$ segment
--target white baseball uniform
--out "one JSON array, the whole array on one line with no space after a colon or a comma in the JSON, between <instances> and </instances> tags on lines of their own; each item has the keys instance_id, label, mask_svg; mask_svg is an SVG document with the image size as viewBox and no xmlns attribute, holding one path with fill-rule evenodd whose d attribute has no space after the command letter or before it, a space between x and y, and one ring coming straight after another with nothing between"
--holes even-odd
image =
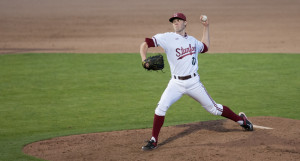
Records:
<instances>
[{"instance_id":1,"label":"white baseball uniform","mask_svg":"<svg viewBox=\"0 0 300 161\"><path fill-rule=\"evenodd\" d=\"M197 101L209 112L215 115L221 115L223 110L223 106L221 104L217 104L210 96L203 85L200 81L200 77L197 72L198 68L198 53L205 52L205 45L192 36L185 34L185 37L175 33L169 32L168 33L158 34L152 37L155 47L161 46L165 51L170 67L172 77L169 82L167 87L163 93L156 109L155 110L155 114L159 116L164 116L171 105L181 98L185 93Z\"/></svg>"},{"instance_id":2,"label":"white baseball uniform","mask_svg":"<svg viewBox=\"0 0 300 161\"><path fill-rule=\"evenodd\" d=\"M166 89L163 93L159 102L155 110L154 120L153 121L152 136L147 145L142 147L143 150L151 150L157 148L158 136L163 125L166 113L170 106L178 100L185 94L186 94L198 101L207 111L214 115L220 115L239 123L246 131L253 131L252 123L249 121L244 113L236 114L229 108L220 104L217 104L210 96L201 82L199 74L197 73L198 69L198 53L203 53L207 51L206 45L193 37L186 34L183 36L176 33L167 32L169 33L158 34L152 37L152 39L146 37L145 41L148 47L161 47L165 50L171 71L171 78ZM180 29L185 29L182 22L179 27L175 19L186 21L186 16L182 13L175 13L169 20L174 26L174 30L180 31ZM147 51L143 43L141 46L141 55L143 59ZM205 31L208 35L208 30ZM207 34L206 37L210 38Z\"/></svg>"}]
</instances>

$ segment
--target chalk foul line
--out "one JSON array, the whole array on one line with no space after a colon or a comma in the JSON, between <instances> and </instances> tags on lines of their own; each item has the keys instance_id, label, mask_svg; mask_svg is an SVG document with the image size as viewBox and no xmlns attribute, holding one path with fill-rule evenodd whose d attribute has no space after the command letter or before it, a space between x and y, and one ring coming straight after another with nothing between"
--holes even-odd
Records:
<instances>
[{"instance_id":1,"label":"chalk foul line","mask_svg":"<svg viewBox=\"0 0 300 161\"><path fill-rule=\"evenodd\" d=\"M270 127L259 126L257 125L253 125L254 128L261 129L274 129Z\"/></svg>"}]
</instances>

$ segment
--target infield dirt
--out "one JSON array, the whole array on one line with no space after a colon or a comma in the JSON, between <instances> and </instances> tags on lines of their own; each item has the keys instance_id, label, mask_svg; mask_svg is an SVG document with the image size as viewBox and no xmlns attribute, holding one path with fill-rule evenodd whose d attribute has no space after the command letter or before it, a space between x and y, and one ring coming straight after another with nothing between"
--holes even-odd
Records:
<instances>
[{"instance_id":1,"label":"infield dirt","mask_svg":"<svg viewBox=\"0 0 300 161\"><path fill-rule=\"evenodd\" d=\"M174 12L182 12L186 14L188 23L187 33L201 40L202 28L199 18L201 14L207 14L210 23L211 45L208 53L300 53L300 0L211 0L207 1L199 0L176 1L170 0L154 0L150 1L136 0L84 0L24 0L20 1L0 0L0 54L39 53L138 53L140 44L144 41L144 37L151 37L157 33L173 31L168 19ZM272 117L250 117L254 124L270 127L274 130L267 130L257 129L252 132L245 132L234 122L227 120L210 121L167 127L163 127L160 137L159 149L149 152L140 151L144 141L150 137L152 129L131 130L78 135L55 138L30 144L24 147L23 153L48 160L72 161L79 160L213 160L300 160L300 121L296 120ZM160 48L148 50L150 52L163 52Z\"/></svg>"},{"instance_id":2,"label":"infield dirt","mask_svg":"<svg viewBox=\"0 0 300 161\"><path fill-rule=\"evenodd\" d=\"M4 0L0 0L0 53L108 53L138 53L141 42L143 42L145 37L151 37L158 33L169 32L173 31L172 27L168 20L171 15L175 12L183 12L187 17L188 24L187 33L201 40L202 32L202 27L199 19L201 14L205 14L209 17L211 38L211 47L208 53L300 53L300 0L294 0L188 0L184 1L162 0L153 0L149 1L143 0L71 0L24 0L20 1ZM160 49L154 49L149 52L164 52Z\"/></svg>"},{"instance_id":3,"label":"infield dirt","mask_svg":"<svg viewBox=\"0 0 300 161\"><path fill-rule=\"evenodd\" d=\"M28 145L24 149L24 153L48 160L58 161L101 160L150 160L154 161L195 160L208 160L217 161L221 160L225 161L242 160L264 161L268 160L277 161L295 161L300 159L300 129L294 127L300 127L300 121L289 119L273 117L252 117L248 118L255 124L263 126L272 127L272 130L256 129L252 132L243 131L236 123L230 120L224 120L201 122L175 126L163 127L160 136L160 142L156 150L143 152L140 148L147 143L143 142L151 136L151 129L130 130L87 134L62 137L52 139L33 143Z\"/></svg>"}]
</instances>

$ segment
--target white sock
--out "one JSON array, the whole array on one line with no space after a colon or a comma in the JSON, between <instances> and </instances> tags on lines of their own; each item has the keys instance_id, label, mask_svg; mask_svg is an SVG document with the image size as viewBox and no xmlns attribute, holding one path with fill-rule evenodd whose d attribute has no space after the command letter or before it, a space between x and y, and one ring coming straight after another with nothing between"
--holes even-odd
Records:
<instances>
[{"instance_id":1,"label":"white sock","mask_svg":"<svg viewBox=\"0 0 300 161\"><path fill-rule=\"evenodd\" d=\"M156 142L156 140L153 136L150 140L154 140L152 141Z\"/></svg>"},{"instance_id":2,"label":"white sock","mask_svg":"<svg viewBox=\"0 0 300 161\"><path fill-rule=\"evenodd\" d=\"M244 121L242 120L236 122L240 125L243 125Z\"/></svg>"}]
</instances>

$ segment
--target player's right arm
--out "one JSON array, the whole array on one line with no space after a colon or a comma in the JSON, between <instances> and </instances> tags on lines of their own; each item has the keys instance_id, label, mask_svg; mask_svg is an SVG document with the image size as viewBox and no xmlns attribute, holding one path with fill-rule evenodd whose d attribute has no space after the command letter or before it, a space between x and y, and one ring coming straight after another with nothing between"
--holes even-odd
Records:
<instances>
[{"instance_id":1,"label":"player's right arm","mask_svg":"<svg viewBox=\"0 0 300 161\"><path fill-rule=\"evenodd\" d=\"M205 44L207 48L207 51L210 45L210 41L209 30L209 23L208 18L205 22L201 21L202 17L203 16L200 16L200 20L204 27L203 32L203 34L201 42Z\"/></svg>"}]
</instances>

